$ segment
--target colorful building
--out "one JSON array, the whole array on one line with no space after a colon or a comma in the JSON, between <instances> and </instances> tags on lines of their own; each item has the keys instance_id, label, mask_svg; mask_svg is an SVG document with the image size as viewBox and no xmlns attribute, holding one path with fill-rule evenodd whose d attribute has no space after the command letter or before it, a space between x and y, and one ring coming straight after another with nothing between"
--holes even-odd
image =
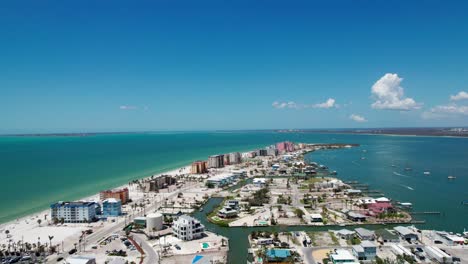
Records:
<instances>
[{"instance_id":1,"label":"colorful building","mask_svg":"<svg viewBox=\"0 0 468 264\"><path fill-rule=\"evenodd\" d=\"M192 174L203 174L208 172L208 166L207 161L196 161L192 163L192 165L191 170Z\"/></svg>"},{"instance_id":2,"label":"colorful building","mask_svg":"<svg viewBox=\"0 0 468 264\"><path fill-rule=\"evenodd\" d=\"M208 158L208 168L220 168L224 167L224 155L213 155Z\"/></svg>"},{"instance_id":3,"label":"colorful building","mask_svg":"<svg viewBox=\"0 0 468 264\"><path fill-rule=\"evenodd\" d=\"M66 223L84 223L91 222L97 220L97 215L100 213L101 209L99 204L95 202L58 202L50 205L51 211L51 219L62 220Z\"/></svg>"},{"instance_id":4,"label":"colorful building","mask_svg":"<svg viewBox=\"0 0 468 264\"><path fill-rule=\"evenodd\" d=\"M120 200L118 199L113 198L109 198L109 199L104 200L102 204L102 215L105 216L118 216L122 214L122 204Z\"/></svg>"},{"instance_id":5,"label":"colorful building","mask_svg":"<svg viewBox=\"0 0 468 264\"><path fill-rule=\"evenodd\" d=\"M118 199L121 201L122 205L128 203L129 199L129 192L128 188L122 188L124 189L110 190L100 191L100 200L103 201L110 198Z\"/></svg>"}]
</instances>

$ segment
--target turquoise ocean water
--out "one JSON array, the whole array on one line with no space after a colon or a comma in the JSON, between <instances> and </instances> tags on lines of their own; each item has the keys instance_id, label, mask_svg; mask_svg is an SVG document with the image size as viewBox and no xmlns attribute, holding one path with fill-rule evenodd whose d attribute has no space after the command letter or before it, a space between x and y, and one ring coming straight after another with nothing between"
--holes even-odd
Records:
<instances>
[{"instance_id":1,"label":"turquoise ocean water","mask_svg":"<svg viewBox=\"0 0 468 264\"><path fill-rule=\"evenodd\" d=\"M183 132L177 133L115 134L108 134L79 137L0 137L0 175L2 182L0 196L0 223L5 222L47 208L50 203L60 200L72 200L94 194L103 189L115 187L132 180L179 167L197 159L205 159L208 155L233 151L243 151L253 149L284 140L312 143L359 143L362 147L344 150L312 152L310 158L328 165L339 173L338 177L347 180L355 180L370 184L370 188L381 190L394 200L413 202L415 211L442 211L442 216L423 216L427 223L425 227L443 229L459 232L468 227L468 206L460 204L464 200L468 200L468 139L464 138L379 136L367 135L321 134L282 134L270 132ZM458 177L453 181L447 180L448 174ZM424 170L431 170L431 175L423 175ZM404 171L405 166L410 166L413 171Z\"/></svg>"}]
</instances>

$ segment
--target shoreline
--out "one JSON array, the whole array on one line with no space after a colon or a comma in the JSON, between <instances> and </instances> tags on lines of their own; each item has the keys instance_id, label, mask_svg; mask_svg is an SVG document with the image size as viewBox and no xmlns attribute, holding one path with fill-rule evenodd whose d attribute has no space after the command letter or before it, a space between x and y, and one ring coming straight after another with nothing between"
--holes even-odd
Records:
<instances>
[{"instance_id":1,"label":"shoreline","mask_svg":"<svg viewBox=\"0 0 468 264\"><path fill-rule=\"evenodd\" d=\"M49 215L50 211L50 207L49 209L42 209L15 219L0 223L0 233L2 233L7 229L11 231L8 227L10 226L19 225L25 222L39 219L43 219L43 215ZM138 180L142 180L151 178L153 176L157 176L165 174L171 174L178 173L179 171L190 167L190 164L184 166L175 168L176 169L170 169L163 172L154 174L140 178L135 179ZM99 192L92 195L73 200L80 201L99 201ZM115 187L111 187L107 189L120 189L125 187L129 188L128 182L124 184ZM52 204L55 201L51 201Z\"/></svg>"}]
</instances>

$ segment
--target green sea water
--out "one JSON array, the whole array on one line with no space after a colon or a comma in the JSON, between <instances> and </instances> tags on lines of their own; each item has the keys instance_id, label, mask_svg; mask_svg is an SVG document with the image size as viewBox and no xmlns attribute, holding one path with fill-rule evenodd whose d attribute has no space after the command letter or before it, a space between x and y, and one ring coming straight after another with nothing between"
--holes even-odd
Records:
<instances>
[{"instance_id":1,"label":"green sea water","mask_svg":"<svg viewBox=\"0 0 468 264\"><path fill-rule=\"evenodd\" d=\"M392 198L413 203L416 211L428 210L444 212L441 216L424 217L430 227L456 231L468 226L468 206L463 206L461 202L468 199L468 139L461 138L410 137L328 134L283 134L271 132L199 132L167 133L121 134L107 134L78 137L0 137L0 172L2 190L0 194L0 222L5 222L47 208L50 203L61 200L72 200L94 194L101 190L118 186L132 180L179 167L197 159L205 159L209 155L234 151L243 151L253 149L284 140L312 143L329 142L359 143L361 147L347 150L325 151L311 153L311 158L328 165L339 172L338 177L370 184L372 188L381 190ZM447 175L453 175L458 178L453 181L447 181ZM402 166L411 166L414 171L403 171ZM422 175L422 170L430 170L432 175L426 176ZM399 167L390 167L394 163Z\"/></svg>"}]
</instances>

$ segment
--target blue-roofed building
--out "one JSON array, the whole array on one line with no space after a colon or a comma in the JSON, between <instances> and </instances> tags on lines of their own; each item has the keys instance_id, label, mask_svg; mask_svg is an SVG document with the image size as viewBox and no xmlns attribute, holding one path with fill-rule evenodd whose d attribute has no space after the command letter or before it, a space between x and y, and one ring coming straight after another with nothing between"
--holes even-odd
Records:
<instances>
[{"instance_id":1,"label":"blue-roofed building","mask_svg":"<svg viewBox=\"0 0 468 264\"><path fill-rule=\"evenodd\" d=\"M122 204L120 200L114 198L111 198L104 200L102 204L102 215L105 216L118 216L122 214Z\"/></svg>"},{"instance_id":2,"label":"blue-roofed building","mask_svg":"<svg viewBox=\"0 0 468 264\"><path fill-rule=\"evenodd\" d=\"M281 262L285 260L292 255L289 249L268 249L266 253L266 255L268 259L269 262Z\"/></svg>"}]
</instances>

